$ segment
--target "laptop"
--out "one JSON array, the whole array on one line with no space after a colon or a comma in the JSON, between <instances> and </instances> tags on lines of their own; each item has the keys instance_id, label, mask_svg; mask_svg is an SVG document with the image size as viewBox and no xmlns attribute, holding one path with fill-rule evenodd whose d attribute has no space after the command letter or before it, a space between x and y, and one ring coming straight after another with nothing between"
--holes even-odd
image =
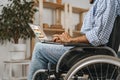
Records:
<instances>
[{"instance_id":1,"label":"laptop","mask_svg":"<svg viewBox=\"0 0 120 80\"><path fill-rule=\"evenodd\" d=\"M29 24L35 35L38 39L39 41L43 43L56 44L61 44L59 43L53 42L51 38L48 38L46 34L45 34L40 26L33 24Z\"/></svg>"}]
</instances>

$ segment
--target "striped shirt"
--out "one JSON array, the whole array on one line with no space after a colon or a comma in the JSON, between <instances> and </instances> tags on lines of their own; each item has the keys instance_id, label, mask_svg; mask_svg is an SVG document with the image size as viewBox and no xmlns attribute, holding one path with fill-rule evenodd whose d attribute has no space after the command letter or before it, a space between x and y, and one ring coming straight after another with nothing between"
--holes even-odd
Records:
<instances>
[{"instance_id":1,"label":"striped shirt","mask_svg":"<svg viewBox=\"0 0 120 80\"><path fill-rule=\"evenodd\" d=\"M117 15L120 15L120 0L95 0L94 4L93 5L85 17L82 28L81 29L81 33L85 34L88 40L92 45L96 46L106 44L108 42L110 35L112 31L114 22Z\"/></svg>"}]
</instances>

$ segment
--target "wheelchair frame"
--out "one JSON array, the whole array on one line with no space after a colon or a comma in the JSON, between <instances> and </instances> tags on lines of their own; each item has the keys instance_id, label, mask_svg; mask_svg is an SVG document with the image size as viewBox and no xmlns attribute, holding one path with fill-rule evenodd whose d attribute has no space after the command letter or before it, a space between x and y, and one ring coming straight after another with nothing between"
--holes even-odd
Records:
<instances>
[{"instance_id":1,"label":"wheelchair frame","mask_svg":"<svg viewBox=\"0 0 120 80\"><path fill-rule=\"evenodd\" d=\"M59 79L61 76L62 75L66 77L62 79L67 80L71 80L70 77L74 75L76 72L77 71L84 67L86 65L92 64L94 63L98 63L96 62L100 63L100 62L112 64L118 66L120 69L120 59L118 59L117 52L118 52L118 48L120 43L120 38L119 34L120 30L120 16L117 16L117 17L114 23L114 27L110 36L110 38L108 44L106 45L96 47L89 45L91 44L76 43L78 44L72 43L67 43L63 45L68 46L75 46L74 48L67 51L61 56L56 66L56 70L51 69L51 66L49 62L48 64L48 68L47 70L43 69L36 71L34 75L33 76L33 80L35 80L36 75L40 73L47 73L49 78L46 80L59 80ZM63 60L68 56L72 54L72 51L77 51L75 50L82 51L91 50L91 49L95 51L93 51L94 53L92 54L95 54L95 52L99 53L99 51L103 51L103 52L103 53L97 54L98 55L87 56L82 59L79 59L79 61L72 65L71 68L72 69L68 69L66 75L63 75L62 71L61 73L61 64L64 68L65 65L63 65L67 62ZM51 78L51 73L55 75L52 77ZM104 54L104 51L106 52ZM81 78L80 80L82 80ZM119 80L120 78L118 79Z\"/></svg>"}]
</instances>

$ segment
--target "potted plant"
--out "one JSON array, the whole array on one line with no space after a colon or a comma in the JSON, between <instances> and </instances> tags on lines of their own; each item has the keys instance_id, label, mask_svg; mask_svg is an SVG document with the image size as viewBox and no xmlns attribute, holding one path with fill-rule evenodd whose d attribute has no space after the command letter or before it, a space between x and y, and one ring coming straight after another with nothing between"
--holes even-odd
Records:
<instances>
[{"instance_id":1,"label":"potted plant","mask_svg":"<svg viewBox=\"0 0 120 80\"><path fill-rule=\"evenodd\" d=\"M22 0L8 0L10 4L7 4L7 6L3 6L2 13L1 11L0 18L0 41L2 44L8 41L12 42L16 44L18 44L20 38L21 39L26 40L26 39L34 37L34 35L29 25L29 23L33 23L33 17L35 12L37 11L34 6L34 1Z\"/></svg>"}]
</instances>

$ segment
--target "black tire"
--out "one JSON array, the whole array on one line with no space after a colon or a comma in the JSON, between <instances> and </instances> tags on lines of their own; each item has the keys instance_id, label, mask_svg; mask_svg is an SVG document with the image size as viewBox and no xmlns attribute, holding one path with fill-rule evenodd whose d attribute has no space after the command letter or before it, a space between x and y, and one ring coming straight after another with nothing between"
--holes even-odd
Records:
<instances>
[{"instance_id":1,"label":"black tire","mask_svg":"<svg viewBox=\"0 0 120 80\"><path fill-rule=\"evenodd\" d=\"M82 75L86 74L88 75L88 79L87 80L120 80L120 73L119 75L120 69L119 71L120 65L120 59L119 59L115 57L104 55L95 55L97 56L92 56L84 59L78 62L69 70L64 79L65 80L85 80L87 79L75 79L75 76L84 76ZM98 69L99 68L101 69Z\"/></svg>"},{"instance_id":2,"label":"black tire","mask_svg":"<svg viewBox=\"0 0 120 80\"><path fill-rule=\"evenodd\" d=\"M39 69L41 70L37 70L34 74L32 80L47 80L48 76L48 70L44 69Z\"/></svg>"}]
</instances>

